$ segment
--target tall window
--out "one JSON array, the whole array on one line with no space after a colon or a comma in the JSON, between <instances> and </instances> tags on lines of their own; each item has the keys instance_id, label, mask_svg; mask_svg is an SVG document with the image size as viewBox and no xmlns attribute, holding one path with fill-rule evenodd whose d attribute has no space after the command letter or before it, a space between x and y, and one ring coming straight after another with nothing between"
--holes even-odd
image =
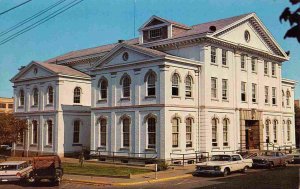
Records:
<instances>
[{"instance_id":1,"label":"tall window","mask_svg":"<svg viewBox=\"0 0 300 189\"><path fill-rule=\"evenodd\" d=\"M266 134L266 139L269 139L270 135L270 120L266 120L265 124Z\"/></svg>"},{"instance_id":2,"label":"tall window","mask_svg":"<svg viewBox=\"0 0 300 189\"><path fill-rule=\"evenodd\" d=\"M81 99L81 88L80 87L76 87L74 90L73 98L73 102L76 103L80 103Z\"/></svg>"},{"instance_id":3,"label":"tall window","mask_svg":"<svg viewBox=\"0 0 300 189\"><path fill-rule=\"evenodd\" d=\"M50 145L52 144L53 138L53 125L52 120L48 120L47 123L47 144Z\"/></svg>"},{"instance_id":4,"label":"tall window","mask_svg":"<svg viewBox=\"0 0 300 189\"><path fill-rule=\"evenodd\" d=\"M173 120L172 118L172 147L179 147L179 120L178 118L174 118Z\"/></svg>"},{"instance_id":5,"label":"tall window","mask_svg":"<svg viewBox=\"0 0 300 189\"><path fill-rule=\"evenodd\" d=\"M252 83L252 102L255 103L257 102L257 84Z\"/></svg>"},{"instance_id":6,"label":"tall window","mask_svg":"<svg viewBox=\"0 0 300 189\"><path fill-rule=\"evenodd\" d=\"M276 64L274 63L272 63L272 76L276 76Z\"/></svg>"},{"instance_id":7,"label":"tall window","mask_svg":"<svg viewBox=\"0 0 300 189\"><path fill-rule=\"evenodd\" d=\"M216 63L216 48L215 47L211 47L211 63Z\"/></svg>"},{"instance_id":8,"label":"tall window","mask_svg":"<svg viewBox=\"0 0 300 189\"><path fill-rule=\"evenodd\" d=\"M24 91L22 88L19 93L19 106L24 106L25 99L24 95Z\"/></svg>"},{"instance_id":9,"label":"tall window","mask_svg":"<svg viewBox=\"0 0 300 189\"><path fill-rule=\"evenodd\" d=\"M37 144L38 140L38 124L36 120L33 120L32 123L32 144Z\"/></svg>"},{"instance_id":10,"label":"tall window","mask_svg":"<svg viewBox=\"0 0 300 189\"><path fill-rule=\"evenodd\" d=\"M254 57L252 57L251 62L251 68L252 72L256 72L257 71L256 68L256 58Z\"/></svg>"},{"instance_id":11,"label":"tall window","mask_svg":"<svg viewBox=\"0 0 300 189\"><path fill-rule=\"evenodd\" d=\"M217 98L217 78L212 77L211 80L211 98Z\"/></svg>"},{"instance_id":12,"label":"tall window","mask_svg":"<svg viewBox=\"0 0 300 189\"><path fill-rule=\"evenodd\" d=\"M100 83L100 99L107 99L107 93L108 87L108 83L106 79L102 79Z\"/></svg>"},{"instance_id":13,"label":"tall window","mask_svg":"<svg viewBox=\"0 0 300 189\"><path fill-rule=\"evenodd\" d=\"M276 120L274 120L273 127L273 133L274 139L274 143L277 143L277 125L278 121Z\"/></svg>"},{"instance_id":14,"label":"tall window","mask_svg":"<svg viewBox=\"0 0 300 189\"><path fill-rule=\"evenodd\" d=\"M191 76L187 76L185 82L185 96L188 97L192 97L192 80Z\"/></svg>"},{"instance_id":15,"label":"tall window","mask_svg":"<svg viewBox=\"0 0 300 189\"><path fill-rule=\"evenodd\" d=\"M172 95L175 96L179 96L179 75L175 73L174 75L173 73L172 80Z\"/></svg>"},{"instance_id":16,"label":"tall window","mask_svg":"<svg viewBox=\"0 0 300 189\"><path fill-rule=\"evenodd\" d=\"M19 132L17 136L17 144L23 144L24 142L24 130L23 130Z\"/></svg>"},{"instance_id":17,"label":"tall window","mask_svg":"<svg viewBox=\"0 0 300 189\"><path fill-rule=\"evenodd\" d=\"M151 149L155 149L156 145L156 119L154 118L148 118L147 122L148 126L148 148Z\"/></svg>"},{"instance_id":18,"label":"tall window","mask_svg":"<svg viewBox=\"0 0 300 189\"><path fill-rule=\"evenodd\" d=\"M275 105L277 104L276 97L276 88L274 87L272 87L272 104Z\"/></svg>"},{"instance_id":19,"label":"tall window","mask_svg":"<svg viewBox=\"0 0 300 189\"><path fill-rule=\"evenodd\" d=\"M265 104L269 104L269 87L267 86L265 86Z\"/></svg>"},{"instance_id":20,"label":"tall window","mask_svg":"<svg viewBox=\"0 0 300 189\"><path fill-rule=\"evenodd\" d=\"M222 65L227 65L227 50L222 49Z\"/></svg>"},{"instance_id":21,"label":"tall window","mask_svg":"<svg viewBox=\"0 0 300 189\"><path fill-rule=\"evenodd\" d=\"M147 90L148 96L154 96L156 95L155 84L156 80L156 76L152 73L150 73L147 79Z\"/></svg>"},{"instance_id":22,"label":"tall window","mask_svg":"<svg viewBox=\"0 0 300 189\"><path fill-rule=\"evenodd\" d=\"M283 89L282 91L282 107L284 107L285 98L285 94Z\"/></svg>"},{"instance_id":23,"label":"tall window","mask_svg":"<svg viewBox=\"0 0 300 189\"><path fill-rule=\"evenodd\" d=\"M244 69L246 68L245 63L246 56L243 54L241 56L241 69L245 70Z\"/></svg>"},{"instance_id":24,"label":"tall window","mask_svg":"<svg viewBox=\"0 0 300 189\"><path fill-rule=\"evenodd\" d=\"M129 147L130 143L130 122L129 118L124 118L123 120L122 118L123 128L123 147Z\"/></svg>"},{"instance_id":25,"label":"tall window","mask_svg":"<svg viewBox=\"0 0 300 189\"><path fill-rule=\"evenodd\" d=\"M122 88L123 86L123 97L130 97L130 87L131 81L129 77L130 76L125 76L123 79Z\"/></svg>"},{"instance_id":26,"label":"tall window","mask_svg":"<svg viewBox=\"0 0 300 189\"><path fill-rule=\"evenodd\" d=\"M241 82L241 101L244 102L246 101L246 82Z\"/></svg>"},{"instance_id":27,"label":"tall window","mask_svg":"<svg viewBox=\"0 0 300 189\"><path fill-rule=\"evenodd\" d=\"M267 75L269 74L269 69L268 62L266 61L264 61L264 74Z\"/></svg>"},{"instance_id":28,"label":"tall window","mask_svg":"<svg viewBox=\"0 0 300 189\"><path fill-rule=\"evenodd\" d=\"M287 141L291 141L291 122L289 119L287 122Z\"/></svg>"},{"instance_id":29,"label":"tall window","mask_svg":"<svg viewBox=\"0 0 300 189\"><path fill-rule=\"evenodd\" d=\"M38 101L39 97L39 93L38 95L39 92L37 88L34 88L33 91L33 105L36 106L38 105L39 99Z\"/></svg>"},{"instance_id":30,"label":"tall window","mask_svg":"<svg viewBox=\"0 0 300 189\"><path fill-rule=\"evenodd\" d=\"M228 119L224 119L223 122L223 146L228 146L228 130L229 120Z\"/></svg>"},{"instance_id":31,"label":"tall window","mask_svg":"<svg viewBox=\"0 0 300 189\"><path fill-rule=\"evenodd\" d=\"M212 146L218 146L217 139L217 121L219 121L215 118L213 119L212 120Z\"/></svg>"},{"instance_id":32,"label":"tall window","mask_svg":"<svg viewBox=\"0 0 300 189\"><path fill-rule=\"evenodd\" d=\"M291 96L289 91L287 91L286 94L286 104L288 108L290 105L290 96Z\"/></svg>"},{"instance_id":33,"label":"tall window","mask_svg":"<svg viewBox=\"0 0 300 189\"><path fill-rule=\"evenodd\" d=\"M54 95L53 88L54 87L50 86L48 88L48 104L53 104L54 99Z\"/></svg>"},{"instance_id":34,"label":"tall window","mask_svg":"<svg viewBox=\"0 0 300 189\"><path fill-rule=\"evenodd\" d=\"M80 139L80 120L76 120L74 121L73 130L73 143L79 143Z\"/></svg>"},{"instance_id":35,"label":"tall window","mask_svg":"<svg viewBox=\"0 0 300 189\"><path fill-rule=\"evenodd\" d=\"M228 80L226 79L222 79L222 99L224 100L228 100Z\"/></svg>"},{"instance_id":36,"label":"tall window","mask_svg":"<svg viewBox=\"0 0 300 189\"><path fill-rule=\"evenodd\" d=\"M192 147L192 118L187 118L186 121L186 147Z\"/></svg>"},{"instance_id":37,"label":"tall window","mask_svg":"<svg viewBox=\"0 0 300 189\"><path fill-rule=\"evenodd\" d=\"M102 146L106 146L107 129L107 120L105 119L100 119L100 145Z\"/></svg>"},{"instance_id":38,"label":"tall window","mask_svg":"<svg viewBox=\"0 0 300 189\"><path fill-rule=\"evenodd\" d=\"M282 140L284 144L286 142L285 135L285 122L283 119L282 124Z\"/></svg>"}]
</instances>

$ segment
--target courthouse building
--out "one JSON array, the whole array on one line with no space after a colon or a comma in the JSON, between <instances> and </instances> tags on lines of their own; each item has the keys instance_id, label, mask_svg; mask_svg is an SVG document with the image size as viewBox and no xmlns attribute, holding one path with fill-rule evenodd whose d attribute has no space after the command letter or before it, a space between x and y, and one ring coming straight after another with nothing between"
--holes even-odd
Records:
<instances>
[{"instance_id":1,"label":"courthouse building","mask_svg":"<svg viewBox=\"0 0 300 189\"><path fill-rule=\"evenodd\" d=\"M139 37L131 40L121 40L117 43L71 52L43 62L32 62L21 70L13 79L15 104L14 111L17 116L27 119L30 126L15 146L16 153L52 153L63 155L80 150L81 146L87 146L92 150L127 154L129 156L139 157L146 153L156 154L159 159L169 160L172 154L187 154L197 152L209 152L264 149L267 141L278 147L290 146L295 148L294 97L295 81L282 78L282 66L289 58L254 12L221 20L190 26L154 16L148 19L139 29Z\"/></svg>"}]
</instances>

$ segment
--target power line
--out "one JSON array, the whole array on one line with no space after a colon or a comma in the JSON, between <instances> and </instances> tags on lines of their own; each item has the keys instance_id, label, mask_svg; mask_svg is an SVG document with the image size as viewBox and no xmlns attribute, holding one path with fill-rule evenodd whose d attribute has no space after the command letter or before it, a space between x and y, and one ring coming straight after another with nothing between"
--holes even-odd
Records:
<instances>
[{"instance_id":1,"label":"power line","mask_svg":"<svg viewBox=\"0 0 300 189\"><path fill-rule=\"evenodd\" d=\"M0 15L2 15L8 12L21 6L33 0L27 0L27 1L13 7L5 11L0 13Z\"/></svg>"},{"instance_id":2,"label":"power line","mask_svg":"<svg viewBox=\"0 0 300 189\"><path fill-rule=\"evenodd\" d=\"M47 16L40 20L19 31L12 35L4 39L5 40L0 41L0 45L2 45L17 37L22 34L33 29L38 26L44 23L60 14L66 11L76 5L82 2L83 0L76 2L78 0L75 0L73 1L62 8L61 8Z\"/></svg>"},{"instance_id":3,"label":"power line","mask_svg":"<svg viewBox=\"0 0 300 189\"><path fill-rule=\"evenodd\" d=\"M59 5L65 1L67 0L60 0L60 1L48 7L47 8L40 11L32 16L25 19L11 27L4 31L0 32L0 37L1 37L6 34L14 30L23 25L36 18L50 10Z\"/></svg>"}]
</instances>

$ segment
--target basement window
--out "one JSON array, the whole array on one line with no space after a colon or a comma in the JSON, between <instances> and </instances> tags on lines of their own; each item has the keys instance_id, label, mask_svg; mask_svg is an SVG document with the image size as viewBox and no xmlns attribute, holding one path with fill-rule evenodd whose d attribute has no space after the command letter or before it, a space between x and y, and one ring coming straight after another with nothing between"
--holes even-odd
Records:
<instances>
[{"instance_id":1,"label":"basement window","mask_svg":"<svg viewBox=\"0 0 300 189\"><path fill-rule=\"evenodd\" d=\"M157 29L149 30L149 35L151 39L156 38L157 38L161 37L161 28Z\"/></svg>"}]
</instances>

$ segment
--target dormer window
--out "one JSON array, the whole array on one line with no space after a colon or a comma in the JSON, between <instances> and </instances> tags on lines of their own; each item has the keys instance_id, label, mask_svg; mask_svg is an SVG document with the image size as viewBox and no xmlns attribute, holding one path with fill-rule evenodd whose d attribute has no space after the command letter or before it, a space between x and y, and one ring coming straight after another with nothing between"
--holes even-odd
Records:
<instances>
[{"instance_id":1,"label":"dormer window","mask_svg":"<svg viewBox=\"0 0 300 189\"><path fill-rule=\"evenodd\" d=\"M150 30L149 31L149 38L153 39L158 38L162 37L161 36L161 28L156 29Z\"/></svg>"}]
</instances>

